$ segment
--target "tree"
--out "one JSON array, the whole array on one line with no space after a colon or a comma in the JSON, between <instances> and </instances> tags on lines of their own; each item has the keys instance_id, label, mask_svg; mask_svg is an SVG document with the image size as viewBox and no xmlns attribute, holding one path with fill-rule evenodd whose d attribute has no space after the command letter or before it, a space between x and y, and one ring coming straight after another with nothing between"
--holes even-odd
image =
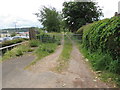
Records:
<instances>
[{"instance_id":1,"label":"tree","mask_svg":"<svg viewBox=\"0 0 120 90\"><path fill-rule=\"evenodd\" d=\"M56 10L56 9L51 7L49 8L48 8L44 6L43 6L42 10L39 11L41 12L34 14L36 15L38 15L36 16L40 19L38 19L42 24L44 27L44 29L48 31L49 32L60 32L60 19L59 14Z\"/></svg>"},{"instance_id":2,"label":"tree","mask_svg":"<svg viewBox=\"0 0 120 90\"><path fill-rule=\"evenodd\" d=\"M66 24L70 31L75 32L82 26L88 23L92 23L94 21L98 21L100 16L104 15L102 13L102 9L100 9L100 7L95 4L97 3L93 2L64 2L63 4L64 8L62 9L63 13L63 16L65 19Z\"/></svg>"}]
</instances>

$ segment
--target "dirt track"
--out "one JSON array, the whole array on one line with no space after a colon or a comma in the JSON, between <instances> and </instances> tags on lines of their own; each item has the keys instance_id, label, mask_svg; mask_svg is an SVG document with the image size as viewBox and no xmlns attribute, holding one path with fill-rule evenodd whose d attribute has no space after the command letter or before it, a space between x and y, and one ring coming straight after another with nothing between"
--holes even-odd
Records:
<instances>
[{"instance_id":1,"label":"dirt track","mask_svg":"<svg viewBox=\"0 0 120 90\"><path fill-rule=\"evenodd\" d=\"M57 73L53 70L57 64L57 60L59 56L62 51L63 47L63 45L60 46L56 51L56 52L46 57L39 61L34 65L29 68L27 69L29 70L24 70L24 67L29 63L36 57L29 55L31 56L24 56L10 61L10 60L3 63L3 87L6 88L108 88L108 86L104 83L99 80L92 71L86 63L83 57L77 48L75 44L73 44L73 49L71 55L70 62L68 68L68 69L61 73Z\"/></svg>"}]
</instances>

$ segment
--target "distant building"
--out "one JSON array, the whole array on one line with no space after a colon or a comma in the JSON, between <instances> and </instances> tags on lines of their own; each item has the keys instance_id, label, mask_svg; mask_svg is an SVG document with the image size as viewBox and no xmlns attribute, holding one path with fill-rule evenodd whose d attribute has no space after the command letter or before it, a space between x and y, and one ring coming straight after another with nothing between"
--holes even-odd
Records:
<instances>
[{"instance_id":1,"label":"distant building","mask_svg":"<svg viewBox=\"0 0 120 90\"><path fill-rule=\"evenodd\" d=\"M26 28L11 28L1 30L3 31L9 31L9 33L16 32L16 31L19 32L28 32L30 27Z\"/></svg>"},{"instance_id":2,"label":"distant building","mask_svg":"<svg viewBox=\"0 0 120 90\"><path fill-rule=\"evenodd\" d=\"M19 32L18 35L21 36L29 36L29 32Z\"/></svg>"},{"instance_id":3,"label":"distant building","mask_svg":"<svg viewBox=\"0 0 120 90\"><path fill-rule=\"evenodd\" d=\"M0 37L9 37L10 35L11 34L7 31L4 31L0 30Z\"/></svg>"}]
</instances>

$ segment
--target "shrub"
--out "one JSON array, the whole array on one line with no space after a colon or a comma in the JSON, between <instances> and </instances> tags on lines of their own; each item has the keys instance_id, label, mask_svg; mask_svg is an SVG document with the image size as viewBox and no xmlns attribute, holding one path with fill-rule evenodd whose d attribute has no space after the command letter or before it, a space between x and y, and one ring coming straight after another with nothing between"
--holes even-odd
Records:
<instances>
[{"instance_id":1,"label":"shrub","mask_svg":"<svg viewBox=\"0 0 120 90\"><path fill-rule=\"evenodd\" d=\"M95 61L94 66L94 68L97 70L101 70L99 71L103 70L107 70L109 68L110 64L112 61L112 59L109 55L105 54L103 56L102 54L100 58L96 58L98 59L93 61Z\"/></svg>"},{"instance_id":2,"label":"shrub","mask_svg":"<svg viewBox=\"0 0 120 90\"><path fill-rule=\"evenodd\" d=\"M108 67L110 72L111 72L115 73L120 74L120 61L118 60L113 60L112 62L111 60L109 67Z\"/></svg>"},{"instance_id":3,"label":"shrub","mask_svg":"<svg viewBox=\"0 0 120 90\"><path fill-rule=\"evenodd\" d=\"M22 39L17 39L5 41L1 43L2 47L8 46L14 44L19 43L25 40L25 39L20 38Z\"/></svg>"},{"instance_id":4,"label":"shrub","mask_svg":"<svg viewBox=\"0 0 120 90\"><path fill-rule=\"evenodd\" d=\"M16 56L22 56L23 55L23 51L19 49L18 49L16 53Z\"/></svg>"},{"instance_id":5,"label":"shrub","mask_svg":"<svg viewBox=\"0 0 120 90\"><path fill-rule=\"evenodd\" d=\"M94 57L94 60L91 60L92 65L93 63L93 68L94 66L97 70L99 69L103 70L107 70L114 73L120 74L120 68L117 66L120 66L120 37L119 38L120 32L120 17L112 17L111 19L107 19L101 20L97 22L95 22L89 25L82 27L83 28L86 30L83 30L82 44L85 49L88 50L89 53L86 53L89 55L87 55L88 57L93 59Z\"/></svg>"},{"instance_id":6,"label":"shrub","mask_svg":"<svg viewBox=\"0 0 120 90\"><path fill-rule=\"evenodd\" d=\"M30 40L29 43L30 47L38 47L40 45L40 41L38 40Z\"/></svg>"},{"instance_id":7,"label":"shrub","mask_svg":"<svg viewBox=\"0 0 120 90\"><path fill-rule=\"evenodd\" d=\"M98 70L103 71L103 75L105 72L106 74L107 75L102 77L105 78L109 79L109 77L114 81L115 81L118 86L120 86L120 36L120 17L112 17L111 19L107 19L101 20L97 22L92 23L89 27L90 28L87 28L88 26L83 30L82 45L83 52L86 58L88 58L92 65L94 69L100 71ZM114 76L115 74L115 77L111 77ZM117 78L119 79L116 79Z\"/></svg>"},{"instance_id":8,"label":"shrub","mask_svg":"<svg viewBox=\"0 0 120 90\"><path fill-rule=\"evenodd\" d=\"M46 44L43 43L40 45L39 46L36 50L35 53L37 56L37 60L42 58L54 52L57 46L57 44L55 43L44 43Z\"/></svg>"},{"instance_id":9,"label":"shrub","mask_svg":"<svg viewBox=\"0 0 120 90\"><path fill-rule=\"evenodd\" d=\"M94 23L90 26L91 27L87 29L82 33L84 33L83 36L83 46L88 49L90 49L91 52L93 52L99 49L101 49L101 51L105 53L109 53L112 57L112 58L116 60L117 58L117 60L120 59L120 55L119 57L120 51L120 42L119 44L120 40L120 36L119 38L120 32L120 17L114 17L110 19L105 19Z\"/></svg>"},{"instance_id":10,"label":"shrub","mask_svg":"<svg viewBox=\"0 0 120 90\"><path fill-rule=\"evenodd\" d=\"M6 60L14 57L21 56L24 54L24 53L33 51L34 50L30 48L27 42L26 44L20 45L16 47L15 47L9 51L6 52L3 56L3 60Z\"/></svg>"}]
</instances>

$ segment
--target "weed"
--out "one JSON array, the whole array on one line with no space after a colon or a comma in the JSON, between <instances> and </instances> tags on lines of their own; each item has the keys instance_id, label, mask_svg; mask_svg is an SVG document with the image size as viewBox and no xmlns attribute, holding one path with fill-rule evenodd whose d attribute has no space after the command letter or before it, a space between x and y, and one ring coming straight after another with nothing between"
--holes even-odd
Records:
<instances>
[{"instance_id":1,"label":"weed","mask_svg":"<svg viewBox=\"0 0 120 90\"><path fill-rule=\"evenodd\" d=\"M86 59L87 57L90 62L90 64L91 64L93 69L97 71L102 71L102 73L100 77L103 81L112 83L116 83L117 86L120 87L120 75L118 74L120 71L120 66L119 68L120 65L118 60L113 60L111 56L109 55L111 54L104 53L99 51L99 50L93 53L92 53L88 50L82 47L82 44L80 47L80 51L82 52Z\"/></svg>"},{"instance_id":2,"label":"weed","mask_svg":"<svg viewBox=\"0 0 120 90\"><path fill-rule=\"evenodd\" d=\"M30 40L29 43L30 47L38 47L40 45L40 41L38 40Z\"/></svg>"},{"instance_id":3,"label":"weed","mask_svg":"<svg viewBox=\"0 0 120 90\"><path fill-rule=\"evenodd\" d=\"M16 47L15 47L9 51L6 52L3 56L2 61L5 60L15 57L20 56L22 56L24 53L29 52L34 50L30 48L28 44L22 44L24 45L20 45Z\"/></svg>"}]
</instances>

